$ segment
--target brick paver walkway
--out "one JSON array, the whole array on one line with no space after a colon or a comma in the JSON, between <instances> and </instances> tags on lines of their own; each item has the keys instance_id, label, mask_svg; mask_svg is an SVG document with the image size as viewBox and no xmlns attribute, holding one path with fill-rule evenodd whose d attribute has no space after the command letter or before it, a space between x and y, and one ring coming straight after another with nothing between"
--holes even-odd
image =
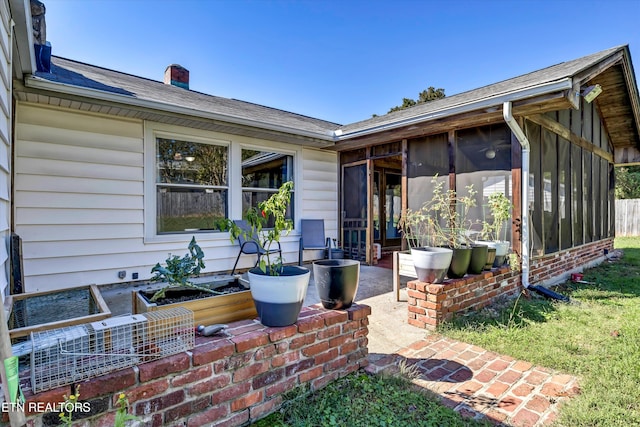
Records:
<instances>
[{"instance_id":1,"label":"brick paver walkway","mask_svg":"<svg viewBox=\"0 0 640 427\"><path fill-rule=\"evenodd\" d=\"M479 419L485 418L498 425L529 427L547 425L555 420L561 403L570 397L579 393L579 388L575 377L559 373L483 349L477 346L467 344L436 335L430 335L426 339L417 342L392 355L370 355L369 371L375 373L383 371L390 372L398 371L403 363L408 366L414 366L419 375L414 379L415 383L440 395L445 405L459 412L464 416Z\"/></svg>"}]
</instances>

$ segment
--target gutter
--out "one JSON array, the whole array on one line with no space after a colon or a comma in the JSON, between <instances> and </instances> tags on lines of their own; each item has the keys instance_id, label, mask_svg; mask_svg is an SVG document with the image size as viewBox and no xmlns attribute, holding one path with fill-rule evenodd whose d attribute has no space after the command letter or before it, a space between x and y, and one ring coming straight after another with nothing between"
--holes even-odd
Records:
<instances>
[{"instance_id":1,"label":"gutter","mask_svg":"<svg viewBox=\"0 0 640 427\"><path fill-rule=\"evenodd\" d=\"M508 101L503 103L503 118L521 145L522 149L521 198L521 213L522 217L521 226L521 251L522 271L521 269L522 282L525 288L529 288L530 255L529 250L529 190L528 185L529 181L530 161L530 142L512 114L512 102Z\"/></svg>"},{"instance_id":2,"label":"gutter","mask_svg":"<svg viewBox=\"0 0 640 427\"><path fill-rule=\"evenodd\" d=\"M379 125L347 133L340 129L333 132L335 141L359 137L375 133L394 129L414 124L469 112L484 108L495 107L506 102L517 101L549 93L560 91L571 90L573 85L571 77L526 88L504 94L481 99L481 100L468 102L434 111L424 114L386 124Z\"/></svg>"},{"instance_id":3,"label":"gutter","mask_svg":"<svg viewBox=\"0 0 640 427\"><path fill-rule=\"evenodd\" d=\"M540 294L547 298L568 302L570 301L569 297L555 292L540 285L533 286L529 283L530 267L529 234L529 190L528 186L530 166L530 143L522 129L512 115L512 102L508 101L503 103L503 118L521 145L522 149L522 165L521 188L521 213L522 217L521 226L522 231L521 236L521 259L522 263L521 274L521 280L524 287Z\"/></svg>"},{"instance_id":4,"label":"gutter","mask_svg":"<svg viewBox=\"0 0 640 427\"><path fill-rule=\"evenodd\" d=\"M320 133L302 130L294 128L221 114L204 112L200 110L131 97L90 88L85 88L64 83L53 82L32 75L24 79L26 88L42 90L111 102L170 113L184 115L257 128L323 140L327 141L331 146L334 140L333 136L334 132Z\"/></svg>"}]
</instances>

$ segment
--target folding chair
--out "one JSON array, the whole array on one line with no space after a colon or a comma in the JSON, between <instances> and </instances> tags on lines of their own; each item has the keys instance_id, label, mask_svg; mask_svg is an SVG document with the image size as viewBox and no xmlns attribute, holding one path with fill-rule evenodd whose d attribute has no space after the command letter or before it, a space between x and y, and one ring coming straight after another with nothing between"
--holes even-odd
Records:
<instances>
[{"instance_id":1,"label":"folding chair","mask_svg":"<svg viewBox=\"0 0 640 427\"><path fill-rule=\"evenodd\" d=\"M328 250L328 258L331 258L330 239L325 237L324 220L322 219L301 219L301 235L299 243L299 265L303 265L303 250Z\"/></svg>"},{"instance_id":2,"label":"folding chair","mask_svg":"<svg viewBox=\"0 0 640 427\"><path fill-rule=\"evenodd\" d=\"M257 254L257 260L254 267L258 266L259 263L262 256L267 254L278 253L281 258L282 255L280 242L277 242L278 248L273 248L268 250L263 247L257 235L253 233L248 223L244 220L234 220L234 222L244 233L237 238L240 249L231 273L233 276L241 254L247 254L252 255Z\"/></svg>"}]
</instances>

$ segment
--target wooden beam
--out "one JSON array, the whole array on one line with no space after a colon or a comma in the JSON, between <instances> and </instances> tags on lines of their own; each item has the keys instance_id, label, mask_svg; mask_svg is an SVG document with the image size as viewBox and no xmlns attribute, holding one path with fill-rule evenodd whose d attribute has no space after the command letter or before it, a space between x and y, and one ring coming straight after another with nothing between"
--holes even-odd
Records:
<instances>
[{"instance_id":1,"label":"wooden beam","mask_svg":"<svg viewBox=\"0 0 640 427\"><path fill-rule=\"evenodd\" d=\"M406 214L408 207L408 143L407 139L402 139L402 155L401 190L401 206L402 218L404 218ZM401 250L408 250L406 239L402 238L401 241ZM396 256L394 252L394 263Z\"/></svg>"},{"instance_id":2,"label":"wooden beam","mask_svg":"<svg viewBox=\"0 0 640 427\"><path fill-rule=\"evenodd\" d=\"M556 121L541 115L533 115L525 117L529 120L535 123L565 139L570 141L574 144L603 158L610 162L614 162L613 155L592 144L591 142L583 138L572 133L571 130Z\"/></svg>"},{"instance_id":3,"label":"wooden beam","mask_svg":"<svg viewBox=\"0 0 640 427\"><path fill-rule=\"evenodd\" d=\"M615 148L614 153L614 164L617 166L627 166L636 165L640 164L640 151L635 147L626 147L622 148Z\"/></svg>"}]
</instances>

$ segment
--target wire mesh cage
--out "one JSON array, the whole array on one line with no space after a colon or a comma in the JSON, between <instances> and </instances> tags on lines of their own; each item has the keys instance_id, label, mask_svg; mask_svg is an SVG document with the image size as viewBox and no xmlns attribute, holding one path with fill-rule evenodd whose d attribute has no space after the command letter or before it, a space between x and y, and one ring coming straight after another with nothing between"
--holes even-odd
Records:
<instances>
[{"instance_id":1,"label":"wire mesh cage","mask_svg":"<svg viewBox=\"0 0 640 427\"><path fill-rule=\"evenodd\" d=\"M30 342L31 350L31 380L33 392L36 393L109 373L113 371L182 352L194 347L195 336L193 312L181 307L135 315L114 317L91 323L32 333Z\"/></svg>"}]
</instances>

